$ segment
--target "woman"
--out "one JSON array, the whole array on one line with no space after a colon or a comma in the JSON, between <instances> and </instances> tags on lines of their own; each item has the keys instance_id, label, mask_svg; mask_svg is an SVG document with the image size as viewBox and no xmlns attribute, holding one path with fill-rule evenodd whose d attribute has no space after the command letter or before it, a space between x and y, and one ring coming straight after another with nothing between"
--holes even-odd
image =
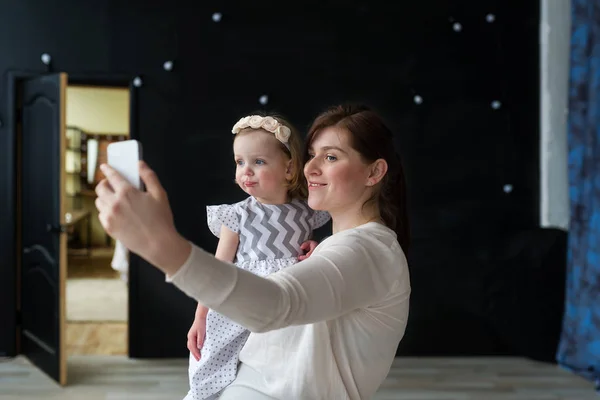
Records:
<instances>
[{"instance_id":1,"label":"woman","mask_svg":"<svg viewBox=\"0 0 600 400\"><path fill-rule=\"evenodd\" d=\"M113 170L102 165L106 178L97 186L99 218L107 232L166 274L168 280L197 301L248 328L252 333L240 355L240 365L237 378L222 394L221 399L370 399L386 377L406 327L410 292L409 273L404 253L410 244L402 167L393 148L392 134L376 113L365 107L337 106L316 117L307 137L308 160L303 168L309 184L309 205L312 209L329 211L333 222L333 234L317 246L309 259L264 278L221 261L187 241L176 231L166 194L152 171L143 163L139 171L147 187L146 194L135 190Z\"/></svg>"}]
</instances>

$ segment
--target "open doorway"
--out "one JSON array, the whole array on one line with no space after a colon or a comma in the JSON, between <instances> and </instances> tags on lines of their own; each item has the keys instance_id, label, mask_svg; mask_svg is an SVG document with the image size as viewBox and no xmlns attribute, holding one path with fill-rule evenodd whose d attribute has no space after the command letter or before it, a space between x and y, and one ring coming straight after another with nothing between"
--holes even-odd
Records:
<instances>
[{"instance_id":1,"label":"open doorway","mask_svg":"<svg viewBox=\"0 0 600 400\"><path fill-rule=\"evenodd\" d=\"M66 212L65 221L67 236L66 329L65 351L69 355L128 355L128 316L127 257L115 257L115 242L104 231L99 221L95 203L95 186L103 177L98 167L106 160L106 147L112 142L126 140L130 137L130 92L128 88L72 85L68 84L66 96L66 148L64 164L66 172L65 191Z\"/></svg>"},{"instance_id":2,"label":"open doorway","mask_svg":"<svg viewBox=\"0 0 600 400\"><path fill-rule=\"evenodd\" d=\"M14 320L7 320L8 330L14 332L14 354L22 354L37 367L61 385L67 385L67 357L71 354L120 354L131 355L136 346L131 344L129 331L136 327L138 313L130 311L129 297L136 299L137 279L127 279L130 283L123 281L121 273L112 270L113 241L102 231L93 205L95 200L94 188L100 178L97 168L105 156L103 151L111 140L138 139L137 96L131 84L132 77L123 75L100 75L92 74L70 75L64 72L42 73L23 71L8 71L6 95L8 109L6 120L7 135L3 155L7 157L6 172L9 182L6 226L11 234L4 243L10 250L6 263L13 266L5 278L15 282L14 298L8 295L7 307L15 310ZM94 301L91 290L85 290L84 295L67 296L67 277L84 279L104 278L104 273L111 283L119 283L117 295L108 295L109 300L126 299L115 303L119 309L118 317L93 316L98 312L97 306L106 302L102 299ZM87 105L88 116L75 107L69 116L84 119L67 121L67 90L74 104ZM137 276L138 256L123 257L129 275ZM67 297L83 308L79 315L67 318ZM88 148L96 146L93 166L88 177ZM119 120L120 128L107 124ZM101 291L105 296L108 292L106 284ZM84 99L75 102L79 93Z\"/></svg>"}]
</instances>

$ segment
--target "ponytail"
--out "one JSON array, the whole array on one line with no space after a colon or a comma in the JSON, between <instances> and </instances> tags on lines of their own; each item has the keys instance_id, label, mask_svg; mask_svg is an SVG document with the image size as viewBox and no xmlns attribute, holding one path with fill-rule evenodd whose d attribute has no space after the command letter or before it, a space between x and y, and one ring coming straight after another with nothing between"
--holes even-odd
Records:
<instances>
[{"instance_id":1,"label":"ponytail","mask_svg":"<svg viewBox=\"0 0 600 400\"><path fill-rule=\"evenodd\" d=\"M410 235L410 227L408 215L406 183L402 166L399 156L396 154L392 163L388 168L388 173L383 180L379 197L378 207L381 215L387 226L394 230L397 235L397 239L405 254L407 255L409 250L411 240Z\"/></svg>"}]
</instances>

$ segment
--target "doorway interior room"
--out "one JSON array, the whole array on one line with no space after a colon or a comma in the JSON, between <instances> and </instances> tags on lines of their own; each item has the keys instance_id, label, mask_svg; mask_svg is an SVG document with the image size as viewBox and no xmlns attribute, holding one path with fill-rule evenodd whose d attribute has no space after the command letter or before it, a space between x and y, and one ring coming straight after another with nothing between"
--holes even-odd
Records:
<instances>
[{"instance_id":1,"label":"doorway interior room","mask_svg":"<svg viewBox=\"0 0 600 400\"><path fill-rule=\"evenodd\" d=\"M109 143L129 139L129 90L125 88L68 85L66 99L67 143L64 163L66 171L65 195L67 211L65 216L68 238L66 301L66 350L68 355L96 354L115 355L127 355L127 323L128 317L127 258L115 256L115 243L102 229L94 203L96 196L94 186L103 178L98 166L106 160L106 149Z\"/></svg>"}]
</instances>

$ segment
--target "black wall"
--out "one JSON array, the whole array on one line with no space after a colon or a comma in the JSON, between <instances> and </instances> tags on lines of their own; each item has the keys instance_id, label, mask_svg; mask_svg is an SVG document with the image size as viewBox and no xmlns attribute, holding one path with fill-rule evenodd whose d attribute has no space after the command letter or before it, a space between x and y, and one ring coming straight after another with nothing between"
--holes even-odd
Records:
<instances>
[{"instance_id":1,"label":"black wall","mask_svg":"<svg viewBox=\"0 0 600 400\"><path fill-rule=\"evenodd\" d=\"M414 245L410 255L413 289L410 326L400 350L402 354L523 354L523 350L509 342L488 311L490 300L489 275L503 270L504 248L515 237L537 237L539 180L538 173L538 27L539 17L538 2L473 0L398 2L369 1L231 2L126 1L104 0L89 2L66 0L59 2L1 0L0 10L0 69L5 87L8 70L46 71L39 56L46 51L53 57L52 70L70 73L116 73L142 76L143 85L139 90L139 131L146 157L169 192L178 228L191 240L213 251L216 241L205 226L205 204L237 201L243 195L231 182L233 175L230 126L241 116L261 107L257 98L266 93L270 99L266 109L284 113L303 130L323 107L342 101L365 101L382 112L397 133L397 142L408 172ZM149 267L134 275L140 288L138 300L147 306L138 312L144 329L135 334L137 356L186 356L185 335L192 318L193 302L163 282L163 276ZM0 322L14 319L14 273L4 260L0 265ZM6 130L0 126L0 194L10 193L12 178L4 173ZM0 329L0 353L14 353L13 334L1 324ZM0 256L5 260L10 251L5 244L13 228L0 224ZM0 220L12 212L9 197L0 196ZM7 96L0 96L0 120L6 118ZM174 70L166 73L162 67L165 60L174 60ZM211 21L212 12L223 13L220 23ZM436 332L434 347L424 336ZM561 312L552 309L550 326ZM496 17L492 23L485 21L489 12ZM514 187L509 194L503 190L505 183ZM456 21L463 27L458 33L452 27ZM502 103L498 110L491 107L493 100ZM509 311L521 308L504 302ZM423 103L415 104L414 95L421 96ZM450 327L455 334L442 335ZM526 250L530 242L521 240Z\"/></svg>"}]
</instances>

